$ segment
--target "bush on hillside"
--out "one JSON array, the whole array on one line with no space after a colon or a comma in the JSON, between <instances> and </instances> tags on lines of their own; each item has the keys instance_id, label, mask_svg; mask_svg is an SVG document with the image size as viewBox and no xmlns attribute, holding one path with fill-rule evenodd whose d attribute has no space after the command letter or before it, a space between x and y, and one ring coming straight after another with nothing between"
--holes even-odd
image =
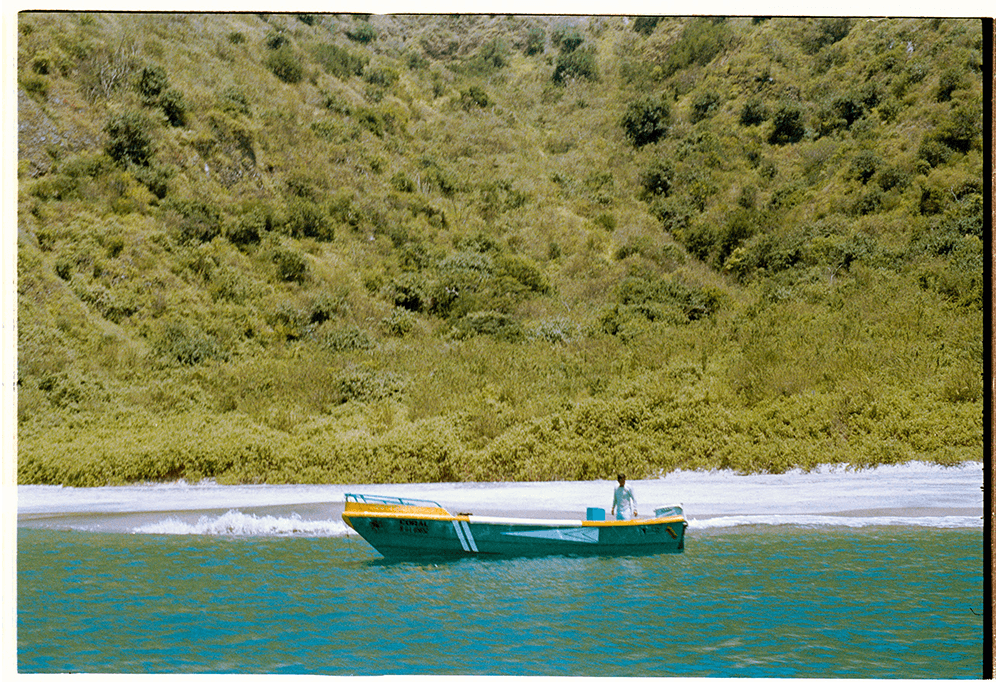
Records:
<instances>
[{"instance_id":1,"label":"bush on hillside","mask_svg":"<svg viewBox=\"0 0 1000 682\"><path fill-rule=\"evenodd\" d=\"M697 123L712 116L719 107L721 100L720 96L716 93L711 91L702 91L695 96L692 102L689 120L693 123Z\"/></svg>"},{"instance_id":2,"label":"bush on hillside","mask_svg":"<svg viewBox=\"0 0 1000 682\"><path fill-rule=\"evenodd\" d=\"M849 18L823 18L813 20L809 30L803 35L802 46L808 54L816 54L823 48L838 42L848 35L853 25L853 20Z\"/></svg>"},{"instance_id":3,"label":"bush on hillside","mask_svg":"<svg viewBox=\"0 0 1000 682\"><path fill-rule=\"evenodd\" d=\"M661 66L664 77L669 77L681 70L690 66L705 66L727 47L732 39L732 32L725 17L697 18L686 22L680 36Z\"/></svg>"},{"instance_id":4,"label":"bush on hillside","mask_svg":"<svg viewBox=\"0 0 1000 682\"><path fill-rule=\"evenodd\" d=\"M161 67L156 65L151 65L142 68L136 79L135 87L138 93L145 103L150 104L155 103L162 92L166 90L170 87L169 80L165 70Z\"/></svg>"},{"instance_id":5,"label":"bush on hillside","mask_svg":"<svg viewBox=\"0 0 1000 682\"><path fill-rule=\"evenodd\" d=\"M755 126L767 120L769 116L769 112L765 104L758 98L752 98L745 103L741 110L740 117L740 124L744 126Z\"/></svg>"},{"instance_id":6,"label":"bush on hillside","mask_svg":"<svg viewBox=\"0 0 1000 682\"><path fill-rule=\"evenodd\" d=\"M496 311L476 311L468 314L457 321L453 330L454 337L459 339L477 335L482 336L489 336L501 340L514 343L524 340L526 336L525 328L509 315Z\"/></svg>"},{"instance_id":7,"label":"bush on hillside","mask_svg":"<svg viewBox=\"0 0 1000 682\"><path fill-rule=\"evenodd\" d=\"M532 56L544 52L545 48L546 36L545 31L541 28L536 26L529 29L527 37L525 41L524 52L527 56Z\"/></svg>"},{"instance_id":8,"label":"bush on hillside","mask_svg":"<svg viewBox=\"0 0 1000 682\"><path fill-rule=\"evenodd\" d=\"M148 166L153 156L152 138L149 132L150 124L148 120L140 114L133 111L126 111L121 113L113 115L106 123L102 131L108 136L104 146L107 155L120 165L127 166L131 164L139 166Z\"/></svg>"},{"instance_id":9,"label":"bush on hillside","mask_svg":"<svg viewBox=\"0 0 1000 682\"><path fill-rule=\"evenodd\" d=\"M373 42L377 39L377 32L373 25L366 21L361 21L356 23L351 27L345 31L345 35L351 40L358 43L367 44Z\"/></svg>"},{"instance_id":10,"label":"bush on hillside","mask_svg":"<svg viewBox=\"0 0 1000 682\"><path fill-rule=\"evenodd\" d=\"M324 43L310 47L310 50L314 60L320 64L327 72L341 79L345 79L355 76L361 76L370 61L370 57L355 53L347 49L331 43Z\"/></svg>"},{"instance_id":11,"label":"bush on hillside","mask_svg":"<svg viewBox=\"0 0 1000 682\"><path fill-rule=\"evenodd\" d=\"M158 100L158 105L166 117L168 122L171 126L178 127L183 126L186 122L186 113L187 109L183 94L177 88L170 88L162 93Z\"/></svg>"},{"instance_id":12,"label":"bush on hillside","mask_svg":"<svg viewBox=\"0 0 1000 682\"><path fill-rule=\"evenodd\" d=\"M867 183L879 171L883 164L881 156L870 148L858 153L851 160L846 174L850 178L859 180L863 183Z\"/></svg>"},{"instance_id":13,"label":"bush on hillside","mask_svg":"<svg viewBox=\"0 0 1000 682\"><path fill-rule=\"evenodd\" d=\"M308 261L302 253L287 247L277 244L270 249L270 259L274 266L275 277L278 281L287 282L303 283L308 275Z\"/></svg>"},{"instance_id":14,"label":"bush on hillside","mask_svg":"<svg viewBox=\"0 0 1000 682\"><path fill-rule=\"evenodd\" d=\"M634 146L639 147L654 143L666 136L669 131L672 120L672 115L669 103L661 96L648 95L640 99L629 102L620 123L624 130L626 136Z\"/></svg>"},{"instance_id":15,"label":"bush on hillside","mask_svg":"<svg viewBox=\"0 0 1000 682\"><path fill-rule=\"evenodd\" d=\"M470 70L474 73L485 74L489 74L508 66L510 61L510 51L505 41L500 38L495 38L488 41L481 46L478 51L470 66Z\"/></svg>"},{"instance_id":16,"label":"bush on hillside","mask_svg":"<svg viewBox=\"0 0 1000 682\"><path fill-rule=\"evenodd\" d=\"M557 46L561 54L568 54L579 48L584 42L584 37L577 27L564 27L556 30L552 33L553 44Z\"/></svg>"},{"instance_id":17,"label":"bush on hillside","mask_svg":"<svg viewBox=\"0 0 1000 682\"><path fill-rule=\"evenodd\" d=\"M578 78L591 81L599 80L599 75L594 49L582 48L569 53L560 54L556 61L556 67L552 76L552 81L558 85L563 85Z\"/></svg>"},{"instance_id":18,"label":"bush on hillside","mask_svg":"<svg viewBox=\"0 0 1000 682\"><path fill-rule=\"evenodd\" d=\"M183 365L193 366L211 360L224 359L227 355L216 339L206 333L198 326L181 318L172 318L160 324L158 331L153 339L153 348L160 356Z\"/></svg>"},{"instance_id":19,"label":"bush on hillside","mask_svg":"<svg viewBox=\"0 0 1000 682\"><path fill-rule=\"evenodd\" d=\"M785 103L781 105L775 113L773 119L773 128L768 140L772 144L783 145L799 142L805 134L805 128L802 110L794 104Z\"/></svg>"},{"instance_id":20,"label":"bush on hillside","mask_svg":"<svg viewBox=\"0 0 1000 682\"><path fill-rule=\"evenodd\" d=\"M644 36L650 36L654 31L658 24L662 21L664 17L658 16L636 16L632 22L632 30Z\"/></svg>"},{"instance_id":21,"label":"bush on hillside","mask_svg":"<svg viewBox=\"0 0 1000 682\"><path fill-rule=\"evenodd\" d=\"M283 30L271 30L265 38L265 46L270 50L277 50L289 45L289 39Z\"/></svg>"},{"instance_id":22,"label":"bush on hillside","mask_svg":"<svg viewBox=\"0 0 1000 682\"><path fill-rule=\"evenodd\" d=\"M265 66L284 83L295 84L301 81L303 76L303 67L299 58L289 46L283 46L269 53L265 61Z\"/></svg>"},{"instance_id":23,"label":"bush on hillside","mask_svg":"<svg viewBox=\"0 0 1000 682\"><path fill-rule=\"evenodd\" d=\"M459 103L465 110L469 110L473 108L485 108L491 105L491 101L483 88L477 85L474 85L460 93Z\"/></svg>"},{"instance_id":24,"label":"bush on hillside","mask_svg":"<svg viewBox=\"0 0 1000 682\"><path fill-rule=\"evenodd\" d=\"M653 161L641 174L639 179L641 190L641 197L647 201L657 198L665 198L671 196L676 181L674 165L666 159L662 158Z\"/></svg>"}]
</instances>

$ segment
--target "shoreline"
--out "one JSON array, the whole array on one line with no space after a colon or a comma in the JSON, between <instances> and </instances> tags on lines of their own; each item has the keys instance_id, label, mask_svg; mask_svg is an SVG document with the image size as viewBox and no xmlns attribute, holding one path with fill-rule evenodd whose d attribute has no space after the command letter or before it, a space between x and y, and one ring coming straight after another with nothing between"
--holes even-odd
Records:
<instances>
[{"instance_id":1,"label":"shoreline","mask_svg":"<svg viewBox=\"0 0 1000 682\"><path fill-rule=\"evenodd\" d=\"M291 521L306 524L342 523L343 503L325 504L283 505L147 511L107 512L30 512L17 514L17 527L58 530L123 533L146 533L140 528L167 521L194 526L205 521L217 520L231 512L260 520ZM803 517L834 517L856 519L900 518L906 519L948 518L952 517L983 518L983 507L887 507L881 508L823 512L797 513L777 513L761 510L757 513L685 513L689 520L699 522L732 517L767 517L769 526L782 517L793 517L800 521ZM513 510L482 507L473 509L471 504L462 509L448 510L454 513L467 511L480 516L566 520L584 520L587 514L578 510ZM641 513L640 517L649 517L653 514Z\"/></svg>"},{"instance_id":2,"label":"shoreline","mask_svg":"<svg viewBox=\"0 0 1000 682\"><path fill-rule=\"evenodd\" d=\"M132 532L136 529L172 525L180 531L234 532L257 527L262 533L303 532L334 534L346 531L341 518L346 494L357 493L433 501L452 514L470 513L481 516L550 519L585 520L588 508L610 509L613 482L596 480L531 482L314 485L268 485L168 484L94 488L19 486L14 517L17 526ZM865 469L740 476L727 472L676 472L658 479L638 479L630 482L637 495L640 516L652 517L656 508L680 502L688 519L718 525L787 523L813 525L809 518L816 518L819 525L895 525L908 523L930 527L982 526L989 501L982 488L986 473L981 463L952 468L913 463Z\"/></svg>"}]
</instances>

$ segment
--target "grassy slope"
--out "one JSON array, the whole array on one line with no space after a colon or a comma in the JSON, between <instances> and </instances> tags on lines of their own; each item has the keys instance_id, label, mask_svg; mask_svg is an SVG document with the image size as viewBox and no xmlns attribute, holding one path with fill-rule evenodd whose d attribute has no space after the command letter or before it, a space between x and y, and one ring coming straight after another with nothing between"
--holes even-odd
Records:
<instances>
[{"instance_id":1,"label":"grassy slope","mask_svg":"<svg viewBox=\"0 0 1000 682\"><path fill-rule=\"evenodd\" d=\"M763 471L837 461L860 465L921 459L950 463L982 457L982 103L980 26L970 21L664 20L646 37L615 19L500 17L351 17L22 14L19 46L19 481L82 484L213 476L222 481L385 481L595 478L626 468L636 477L684 466ZM627 105L647 93L664 93L673 114L668 134L654 144L633 147L620 124ZM109 121L124 111L144 116L151 144L148 165L116 162L106 154ZM576 29L601 77L553 84L559 50L553 38ZM160 94L142 93L142 68L159 66L183 102L183 123L172 125ZM799 110L803 137L791 144L768 141L781 108ZM642 179L660 161L671 167L672 187L667 198L644 195ZM549 38L541 55L522 50L532 26ZM767 115L755 126L740 121L747 103L756 100Z\"/></svg>"}]
</instances>

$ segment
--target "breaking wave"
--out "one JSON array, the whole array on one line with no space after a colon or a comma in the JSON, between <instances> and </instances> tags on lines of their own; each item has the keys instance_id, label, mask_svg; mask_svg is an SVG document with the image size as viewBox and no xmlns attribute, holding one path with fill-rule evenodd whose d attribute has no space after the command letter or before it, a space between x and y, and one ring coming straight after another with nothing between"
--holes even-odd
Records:
<instances>
[{"instance_id":1,"label":"breaking wave","mask_svg":"<svg viewBox=\"0 0 1000 682\"><path fill-rule=\"evenodd\" d=\"M295 514L286 517L260 516L231 510L220 516L202 516L195 523L173 517L134 528L132 532L138 534L186 535L235 536L281 536L336 537L344 536L354 533L341 521L332 519L326 520L306 520Z\"/></svg>"}]
</instances>

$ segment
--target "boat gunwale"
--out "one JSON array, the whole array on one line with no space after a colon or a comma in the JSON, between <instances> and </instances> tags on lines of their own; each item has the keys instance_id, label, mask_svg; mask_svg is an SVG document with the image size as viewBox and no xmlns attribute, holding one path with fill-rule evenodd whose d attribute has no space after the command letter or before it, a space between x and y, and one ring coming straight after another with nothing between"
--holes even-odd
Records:
<instances>
[{"instance_id":1,"label":"boat gunwale","mask_svg":"<svg viewBox=\"0 0 1000 682\"><path fill-rule=\"evenodd\" d=\"M345 509L343 517L384 518L400 518L448 522L453 521L466 521L471 524L536 526L553 527L606 527L652 525L670 523L685 522L684 517L679 515L649 518L616 520L543 519L531 518L482 516L464 513L452 514L443 509L444 513L419 513L421 508L401 506L394 509ZM383 507L383 505L369 505L373 507Z\"/></svg>"}]
</instances>

